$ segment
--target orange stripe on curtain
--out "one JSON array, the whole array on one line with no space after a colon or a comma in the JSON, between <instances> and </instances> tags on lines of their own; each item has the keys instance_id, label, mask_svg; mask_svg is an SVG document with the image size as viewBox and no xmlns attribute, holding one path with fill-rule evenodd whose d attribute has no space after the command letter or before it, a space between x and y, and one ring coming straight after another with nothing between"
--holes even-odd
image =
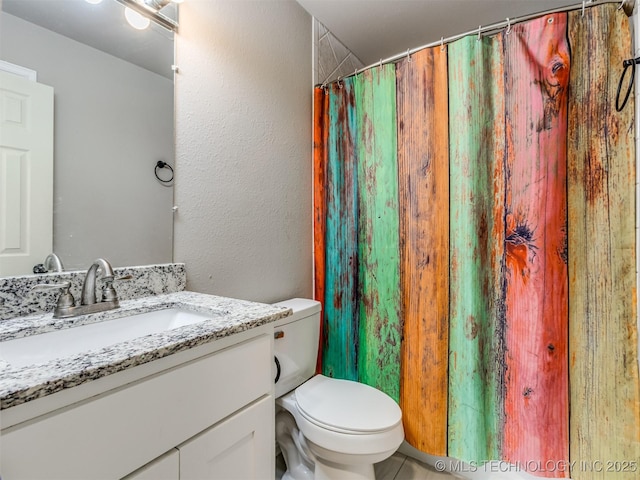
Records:
<instances>
[{"instance_id":1,"label":"orange stripe on curtain","mask_svg":"<svg viewBox=\"0 0 640 480\"><path fill-rule=\"evenodd\" d=\"M447 53L438 47L423 50L397 64L397 102L401 267L400 272L402 296L403 331L400 405L404 413L405 434L407 441L418 449L439 455L445 455L447 446L447 389L449 288L448 279L449 257L449 229L448 198L449 194L448 141Z\"/></svg>"},{"instance_id":2,"label":"orange stripe on curtain","mask_svg":"<svg viewBox=\"0 0 640 480\"><path fill-rule=\"evenodd\" d=\"M326 123L328 119L328 96L323 88L317 86L314 91L313 155L313 173L314 231L314 299L322 303L322 309L324 314L325 290L325 243L326 221L326 200L325 196L326 170L326 153L327 131ZM322 326L323 321L321 316L321 324L320 341L316 371L321 372L324 337Z\"/></svg>"}]
</instances>

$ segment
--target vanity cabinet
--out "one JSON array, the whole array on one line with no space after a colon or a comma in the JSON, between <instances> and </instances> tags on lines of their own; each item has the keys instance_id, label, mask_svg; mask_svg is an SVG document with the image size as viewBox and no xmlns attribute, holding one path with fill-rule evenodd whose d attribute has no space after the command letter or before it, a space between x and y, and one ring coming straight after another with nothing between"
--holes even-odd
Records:
<instances>
[{"instance_id":1,"label":"vanity cabinet","mask_svg":"<svg viewBox=\"0 0 640 480\"><path fill-rule=\"evenodd\" d=\"M265 326L237 335L241 342L168 369L2 430L0 456L0 475L8 480L33 479L137 479L274 478L274 408L272 371L273 345L272 332ZM211 342L207 348L214 349L217 342Z\"/></svg>"}]
</instances>

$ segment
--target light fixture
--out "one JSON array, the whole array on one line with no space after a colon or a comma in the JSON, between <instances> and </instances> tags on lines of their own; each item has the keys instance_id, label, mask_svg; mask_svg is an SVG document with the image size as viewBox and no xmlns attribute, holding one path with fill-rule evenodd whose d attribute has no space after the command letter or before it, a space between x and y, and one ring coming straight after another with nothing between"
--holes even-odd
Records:
<instances>
[{"instance_id":1,"label":"light fixture","mask_svg":"<svg viewBox=\"0 0 640 480\"><path fill-rule=\"evenodd\" d=\"M164 12L160 10L172 3L176 3L175 0L115 0L127 7L125 14L127 20L134 28L141 29L146 28L150 24L149 20L175 33L178 28L177 20L171 17L177 17L177 5L170 12ZM138 16L147 19L143 22Z\"/></svg>"},{"instance_id":2,"label":"light fixture","mask_svg":"<svg viewBox=\"0 0 640 480\"><path fill-rule=\"evenodd\" d=\"M143 30L149 27L150 23L150 19L128 7L125 7L125 17L128 23L134 28L139 30Z\"/></svg>"}]
</instances>

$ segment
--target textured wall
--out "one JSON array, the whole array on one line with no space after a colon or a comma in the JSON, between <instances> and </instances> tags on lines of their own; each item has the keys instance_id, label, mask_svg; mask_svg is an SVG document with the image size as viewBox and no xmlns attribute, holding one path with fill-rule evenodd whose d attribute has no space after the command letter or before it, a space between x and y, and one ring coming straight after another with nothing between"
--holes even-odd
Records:
<instances>
[{"instance_id":1,"label":"textured wall","mask_svg":"<svg viewBox=\"0 0 640 480\"><path fill-rule=\"evenodd\" d=\"M311 297L312 291L311 123L312 83L311 47L312 41L311 17L293 0L248 1L222 0L214 2L197 0L183 3L180 10L180 32L176 39L177 64L181 68L176 80L176 204L179 208L175 220L174 260L186 263L188 290L269 302L295 296Z\"/></svg>"}]
</instances>

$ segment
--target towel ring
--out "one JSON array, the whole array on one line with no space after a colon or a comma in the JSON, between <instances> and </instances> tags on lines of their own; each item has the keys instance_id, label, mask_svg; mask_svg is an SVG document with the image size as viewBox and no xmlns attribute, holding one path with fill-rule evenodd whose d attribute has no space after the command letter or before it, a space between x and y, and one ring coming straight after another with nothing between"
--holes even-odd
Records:
<instances>
[{"instance_id":1,"label":"towel ring","mask_svg":"<svg viewBox=\"0 0 640 480\"><path fill-rule=\"evenodd\" d=\"M174 171L172 167L167 163L162 161L158 161L155 167L154 172L156 177L160 182L165 183L170 183L174 178ZM158 176L158 169L165 169L163 168L168 168L171 172L171 178L167 180L164 180Z\"/></svg>"}]
</instances>

